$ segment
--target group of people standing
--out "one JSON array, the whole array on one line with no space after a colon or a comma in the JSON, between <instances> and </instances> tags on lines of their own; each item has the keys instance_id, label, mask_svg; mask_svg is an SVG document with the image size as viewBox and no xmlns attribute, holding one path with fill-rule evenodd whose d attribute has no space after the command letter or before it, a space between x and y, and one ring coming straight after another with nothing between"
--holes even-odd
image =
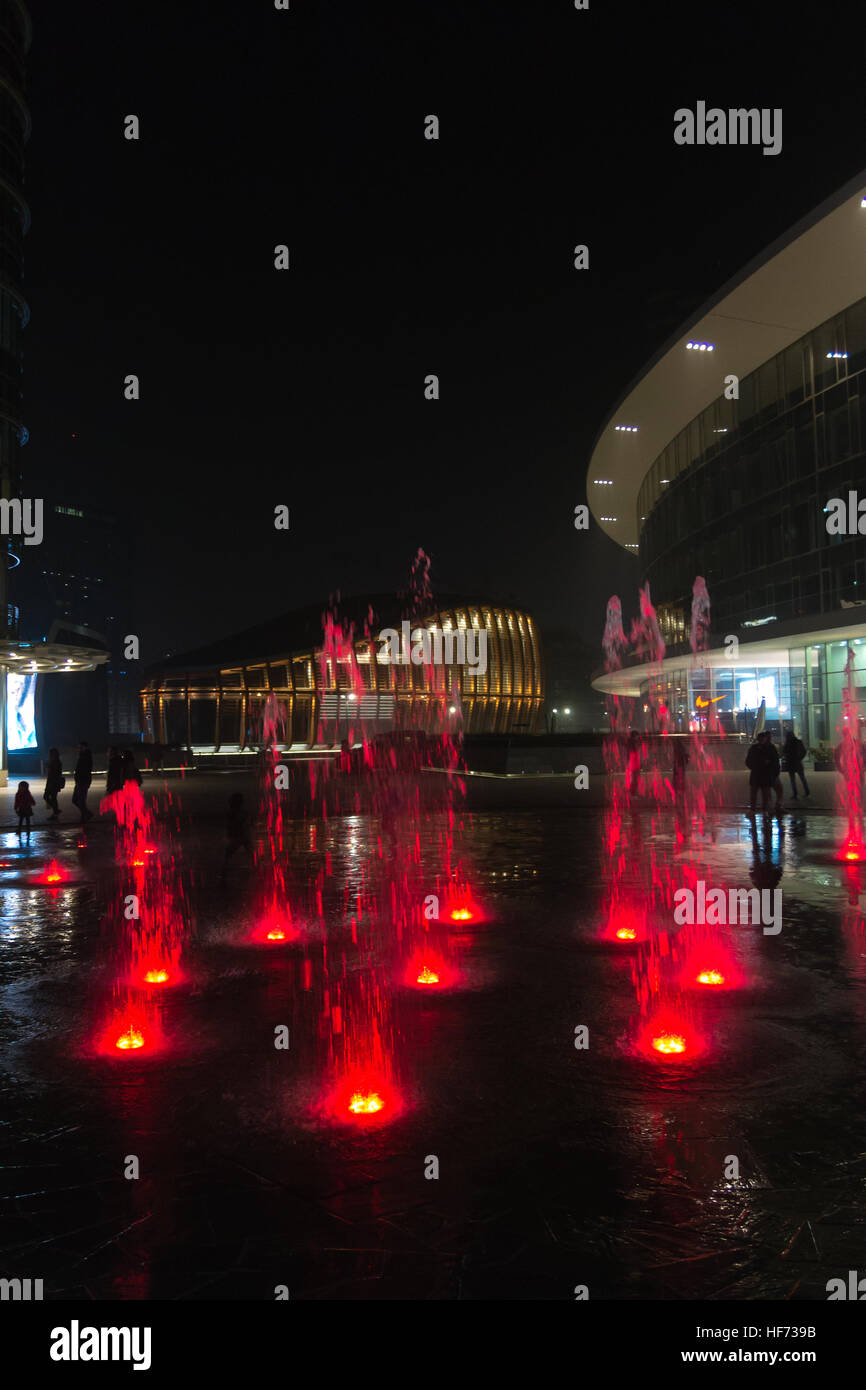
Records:
<instances>
[{"instance_id":1,"label":"group of people standing","mask_svg":"<svg viewBox=\"0 0 866 1390\"><path fill-rule=\"evenodd\" d=\"M79 810L82 825L94 816L87 806L87 799L93 776L93 757L87 741L81 741L73 773L74 789L71 803ZM113 747L109 749L106 779L106 795L121 790L127 782L134 781L140 786L142 779L131 749L122 750ZM66 784L61 758L57 748L50 748L47 762L45 786L43 796L50 813L47 819L54 821L61 815L58 799ZM19 819L18 830L29 829L35 803L27 781L21 781L18 786L14 807Z\"/></svg>"},{"instance_id":2,"label":"group of people standing","mask_svg":"<svg viewBox=\"0 0 866 1390\"><path fill-rule=\"evenodd\" d=\"M806 747L791 729L787 729L781 758L768 730L760 732L747 753L745 762L750 772L750 816L755 814L758 794L760 790L764 814L769 814L771 790L775 795L775 811L781 811L783 793L781 777L781 771L786 770L790 778L792 800L798 800L797 777L802 785L804 797L809 797L810 793L803 765L806 754Z\"/></svg>"}]
</instances>

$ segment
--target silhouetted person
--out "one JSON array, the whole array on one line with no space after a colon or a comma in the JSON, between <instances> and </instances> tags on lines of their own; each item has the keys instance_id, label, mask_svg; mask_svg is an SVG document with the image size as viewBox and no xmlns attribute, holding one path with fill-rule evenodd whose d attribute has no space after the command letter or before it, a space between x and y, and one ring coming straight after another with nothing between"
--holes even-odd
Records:
<instances>
[{"instance_id":1,"label":"silhouetted person","mask_svg":"<svg viewBox=\"0 0 866 1390\"><path fill-rule=\"evenodd\" d=\"M18 833L20 834L25 822L28 836L31 828L31 817L36 803L30 791L28 782L22 781L18 783L18 788L14 802L14 809L18 816Z\"/></svg>"},{"instance_id":2,"label":"silhouetted person","mask_svg":"<svg viewBox=\"0 0 866 1390\"><path fill-rule=\"evenodd\" d=\"M226 869L230 859L238 849L245 849L252 861L253 853L250 835L249 819L247 815L242 793L233 793L228 800L228 812L226 824L226 845L224 854L221 879L225 879Z\"/></svg>"},{"instance_id":3,"label":"silhouetted person","mask_svg":"<svg viewBox=\"0 0 866 1390\"><path fill-rule=\"evenodd\" d=\"M776 791L776 811L781 809L780 761L778 753L771 741L769 731L762 731L749 749L745 762L750 771L750 816L755 814L758 789L762 793L762 808L765 814L769 814L770 798L771 789Z\"/></svg>"},{"instance_id":4,"label":"silhouetted person","mask_svg":"<svg viewBox=\"0 0 866 1390\"><path fill-rule=\"evenodd\" d=\"M122 762L123 785L131 781L135 781L140 787L142 783L142 776L136 764L131 750L128 749L123 751Z\"/></svg>"},{"instance_id":5,"label":"silhouetted person","mask_svg":"<svg viewBox=\"0 0 866 1390\"><path fill-rule=\"evenodd\" d=\"M789 729L786 734L782 753L785 768L790 777L792 799L797 800L798 796L795 778L799 775L805 797L810 796L809 787L803 769L803 762L806 752L805 744L794 734L793 729Z\"/></svg>"},{"instance_id":6,"label":"silhouetted person","mask_svg":"<svg viewBox=\"0 0 866 1390\"><path fill-rule=\"evenodd\" d=\"M43 798L52 812L50 819L57 819L60 814L57 797L65 785L61 760L57 748L50 748L46 772L46 780Z\"/></svg>"},{"instance_id":7,"label":"silhouetted person","mask_svg":"<svg viewBox=\"0 0 866 1390\"><path fill-rule=\"evenodd\" d=\"M682 795L685 790L686 769L689 762L689 755L686 738L675 737L673 741L673 756L672 779L675 795Z\"/></svg>"},{"instance_id":8,"label":"silhouetted person","mask_svg":"<svg viewBox=\"0 0 866 1390\"><path fill-rule=\"evenodd\" d=\"M627 743L627 790L629 795L637 794L639 787L640 759L640 738L638 732L634 729L629 732Z\"/></svg>"},{"instance_id":9,"label":"silhouetted person","mask_svg":"<svg viewBox=\"0 0 866 1390\"><path fill-rule=\"evenodd\" d=\"M79 746L79 752L74 771L75 788L72 798L73 804L80 810L82 825L93 816L87 807L87 796L92 780L93 760L91 751L87 742L83 740Z\"/></svg>"},{"instance_id":10,"label":"silhouetted person","mask_svg":"<svg viewBox=\"0 0 866 1390\"><path fill-rule=\"evenodd\" d=\"M109 795L122 789L124 782L124 767L123 758L119 750L115 746L108 749L108 762L106 776L106 794Z\"/></svg>"}]
</instances>

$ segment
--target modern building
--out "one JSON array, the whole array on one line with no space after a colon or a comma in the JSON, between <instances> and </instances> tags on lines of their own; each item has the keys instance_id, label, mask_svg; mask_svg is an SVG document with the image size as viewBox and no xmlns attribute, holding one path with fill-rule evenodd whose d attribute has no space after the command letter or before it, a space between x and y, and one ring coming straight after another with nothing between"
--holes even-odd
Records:
<instances>
[{"instance_id":1,"label":"modern building","mask_svg":"<svg viewBox=\"0 0 866 1390\"><path fill-rule=\"evenodd\" d=\"M103 653L103 662L71 684L53 676L37 683L36 724L40 748L73 744L85 737L95 749L117 740L137 739L140 726L138 692L140 676L124 658L125 637L138 631L134 618L134 538L116 517L66 495L51 497L49 489L40 489L44 497L44 541L41 546L23 549L21 563L11 574L11 592L20 615L19 628L21 639L62 643L77 648L84 647Z\"/></svg>"},{"instance_id":2,"label":"modern building","mask_svg":"<svg viewBox=\"0 0 866 1390\"><path fill-rule=\"evenodd\" d=\"M853 653L856 686L866 701L866 533L835 534L830 501L866 491L866 177L862 174L749 264L660 349L626 391L596 438L587 475L587 493L596 522L619 544L638 554L643 583L648 583L668 651L652 671L629 659L620 672L595 676L595 688L649 703L650 678L679 730L688 729L713 702L724 728L749 731L762 699L770 726L793 723L809 746L836 738L848 651ZM693 582L703 576L711 599L711 633L704 666L691 661L689 641Z\"/></svg>"},{"instance_id":3,"label":"modern building","mask_svg":"<svg viewBox=\"0 0 866 1390\"><path fill-rule=\"evenodd\" d=\"M20 0L4 0L0 6L0 497L8 500L20 496L19 452L27 437L23 416L22 363L23 353L22 334L30 316L23 285L23 241L30 224L30 212L23 195L24 148L30 134L31 120L25 97L25 62L32 38L29 14ZM7 563L0 564L0 638L17 635L7 599ZM4 537L3 551L8 548Z\"/></svg>"},{"instance_id":4,"label":"modern building","mask_svg":"<svg viewBox=\"0 0 866 1390\"><path fill-rule=\"evenodd\" d=\"M543 725L544 687L541 650L535 621L526 612L481 601L440 600L435 610L412 622L411 628L450 634L485 633L486 659L474 666L449 662L438 668L394 660L384 631L400 632L400 618L393 615L394 599L372 597L340 605L341 618L355 626L343 653L324 639L322 606L293 613L199 650L169 658L147 672L141 695L143 730L148 742L188 746L197 751L235 753L260 744L264 704L273 693L286 713L285 745L336 746L346 737L370 736L402 728L422 729L432 733L450 725L474 733L534 732Z\"/></svg>"},{"instance_id":5,"label":"modern building","mask_svg":"<svg viewBox=\"0 0 866 1390\"><path fill-rule=\"evenodd\" d=\"M65 682L70 672L93 671L104 659L103 654L79 640L73 649L50 634L42 634L42 640L30 640L21 631L19 603L10 602L9 577L22 563L22 556L44 555L43 545L27 545L17 532L24 512L20 452L29 435L23 419L23 331L30 317L23 286L23 241L30 224L30 212L23 195L24 149L32 126L25 96L25 63L31 40L31 22L23 0L0 0L0 502L4 520L0 553L0 785L6 785L8 776L7 750L33 758L37 745L35 710L39 675L62 674ZM31 526L40 501L29 495L27 517Z\"/></svg>"}]
</instances>

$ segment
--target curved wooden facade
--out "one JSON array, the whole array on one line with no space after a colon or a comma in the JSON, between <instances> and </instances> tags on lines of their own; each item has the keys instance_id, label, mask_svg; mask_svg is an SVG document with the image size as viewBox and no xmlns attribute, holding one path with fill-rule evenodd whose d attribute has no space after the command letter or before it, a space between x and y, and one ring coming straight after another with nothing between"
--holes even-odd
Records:
<instances>
[{"instance_id":1,"label":"curved wooden facade","mask_svg":"<svg viewBox=\"0 0 866 1390\"><path fill-rule=\"evenodd\" d=\"M142 726L145 738L158 743L173 743L214 751L242 750L260 742L261 712L270 693L276 695L287 715L284 744L334 746L350 734L357 739L401 727L434 732L461 715L464 733L534 732L541 721L544 693L542 660L536 625L530 615L514 608L480 603L443 608L413 624L413 628L439 628L445 633L471 629L487 633L486 671L473 673L468 666L431 667L388 663L383 658L384 644L369 636L354 639L354 656L323 658L321 648L267 654L251 652L249 659L233 665L185 666L181 657L148 679L141 690Z\"/></svg>"}]
</instances>

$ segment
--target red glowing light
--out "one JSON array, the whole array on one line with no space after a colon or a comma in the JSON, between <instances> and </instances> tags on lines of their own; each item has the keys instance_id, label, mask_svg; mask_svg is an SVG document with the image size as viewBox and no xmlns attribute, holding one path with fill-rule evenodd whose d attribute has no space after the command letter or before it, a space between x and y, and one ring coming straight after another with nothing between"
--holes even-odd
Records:
<instances>
[{"instance_id":1,"label":"red glowing light","mask_svg":"<svg viewBox=\"0 0 866 1390\"><path fill-rule=\"evenodd\" d=\"M467 921L472 920L473 916L472 912L468 909L464 908L454 909L451 913L451 919L454 921Z\"/></svg>"},{"instance_id":2,"label":"red glowing light","mask_svg":"<svg viewBox=\"0 0 866 1390\"><path fill-rule=\"evenodd\" d=\"M390 1078L387 1061L383 1056L377 1064L353 1065L336 1079L315 1109L337 1124L349 1124L375 1127L395 1119L405 1108L404 1101ZM372 1050L380 1051L378 1045Z\"/></svg>"},{"instance_id":3,"label":"red glowing light","mask_svg":"<svg viewBox=\"0 0 866 1390\"><path fill-rule=\"evenodd\" d=\"M46 877L45 881L49 883L54 883L63 881L64 876L55 858L49 864L46 873Z\"/></svg>"},{"instance_id":4,"label":"red glowing light","mask_svg":"<svg viewBox=\"0 0 866 1390\"><path fill-rule=\"evenodd\" d=\"M285 940L285 932L280 929L273 929L267 933L267 940L272 941L281 941Z\"/></svg>"},{"instance_id":5,"label":"red glowing light","mask_svg":"<svg viewBox=\"0 0 866 1390\"><path fill-rule=\"evenodd\" d=\"M427 941L416 949L401 966L400 979L403 984L411 988L438 992L451 990L461 984L462 976L450 959Z\"/></svg>"},{"instance_id":6,"label":"red glowing light","mask_svg":"<svg viewBox=\"0 0 866 1390\"><path fill-rule=\"evenodd\" d=\"M839 858L850 863L862 862L866 857L866 845L856 831L852 833L850 829L842 846Z\"/></svg>"},{"instance_id":7,"label":"red glowing light","mask_svg":"<svg viewBox=\"0 0 866 1390\"><path fill-rule=\"evenodd\" d=\"M688 1064L705 1053L707 1042L690 1021L687 1013L666 1007L661 1009L642 1027L637 1040L638 1047L652 1060L680 1061Z\"/></svg>"},{"instance_id":8,"label":"red glowing light","mask_svg":"<svg viewBox=\"0 0 866 1390\"><path fill-rule=\"evenodd\" d=\"M713 969L708 970L702 970L697 976L697 982L700 984L714 986L725 984L725 977L720 971Z\"/></svg>"},{"instance_id":9,"label":"red glowing light","mask_svg":"<svg viewBox=\"0 0 866 1390\"><path fill-rule=\"evenodd\" d=\"M638 907L619 901L610 905L602 931L602 936L606 941L633 942L641 942L646 940L648 935L646 914Z\"/></svg>"},{"instance_id":10,"label":"red glowing light","mask_svg":"<svg viewBox=\"0 0 866 1390\"><path fill-rule=\"evenodd\" d=\"M384 1102L378 1093L374 1092L365 1095L360 1092L354 1092L349 1103L349 1110L355 1114L372 1114L381 1111L384 1107Z\"/></svg>"},{"instance_id":11,"label":"red glowing light","mask_svg":"<svg viewBox=\"0 0 866 1390\"><path fill-rule=\"evenodd\" d=\"M144 1046L144 1038L141 1032L134 1027L130 1027L127 1031L118 1038L115 1045L118 1049L123 1050L138 1049Z\"/></svg>"},{"instance_id":12,"label":"red glowing light","mask_svg":"<svg viewBox=\"0 0 866 1390\"><path fill-rule=\"evenodd\" d=\"M161 968L147 971L144 977L146 983L153 984L159 984L166 983L169 978L169 974L167 970Z\"/></svg>"}]
</instances>

